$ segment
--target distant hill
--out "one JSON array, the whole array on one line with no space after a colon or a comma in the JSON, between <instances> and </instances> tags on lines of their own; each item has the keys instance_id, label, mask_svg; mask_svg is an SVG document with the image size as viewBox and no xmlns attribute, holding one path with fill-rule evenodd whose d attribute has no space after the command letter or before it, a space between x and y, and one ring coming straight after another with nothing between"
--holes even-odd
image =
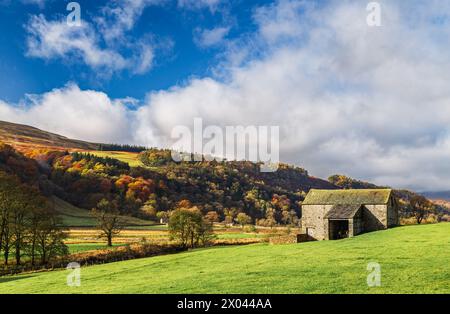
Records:
<instances>
[{"instance_id":1,"label":"distant hill","mask_svg":"<svg viewBox=\"0 0 450 314\"><path fill-rule=\"evenodd\" d=\"M442 200L433 200L433 204L434 203L439 206L440 206L445 209L447 209L448 213L450 213L450 201Z\"/></svg>"},{"instance_id":2,"label":"distant hill","mask_svg":"<svg viewBox=\"0 0 450 314\"><path fill-rule=\"evenodd\" d=\"M0 141L12 146L17 150L23 152L32 149L39 149L43 148L55 150L97 150L100 144L86 142L72 139L56 134L44 131L34 127L18 124L2 121L0 121Z\"/></svg>"},{"instance_id":3,"label":"distant hill","mask_svg":"<svg viewBox=\"0 0 450 314\"><path fill-rule=\"evenodd\" d=\"M328 178L329 182L341 188L346 189L362 189L385 188L390 188L387 186L379 186L371 183L358 180L348 177L344 175L333 175ZM394 195L398 198L400 205L401 209L401 214L404 216L408 216L408 208L407 204L412 197L418 195L418 193L408 190L404 190L394 189ZM433 203L436 205L436 214L441 215L448 214L450 209L450 203L434 201L438 198L436 198L420 193L434 202Z\"/></svg>"},{"instance_id":4,"label":"distant hill","mask_svg":"<svg viewBox=\"0 0 450 314\"><path fill-rule=\"evenodd\" d=\"M39 187L45 196L55 196L79 208L91 209L103 198L118 201L124 215L131 215L144 218L154 217L157 212L174 209L180 201L187 200L205 212L212 211L218 212L222 218L230 212L245 212L255 220L265 218L267 223L289 219L292 212L301 215L301 202L306 194L311 188L322 189L350 189L383 188L379 186L340 175L330 177L328 181L310 176L307 170L281 163L276 173L261 173L257 164L248 161L210 162L187 162L177 163L172 160L170 151L153 148L139 153L135 152L146 148L136 146L95 144L72 139L37 129L33 127L0 121L0 170L16 175L25 183ZM407 202L416 193L406 190L394 190L402 206L402 214L407 214ZM132 151L127 153L119 151L120 149ZM447 210L440 206L440 213ZM106 149L114 151L98 151Z\"/></svg>"},{"instance_id":5,"label":"distant hill","mask_svg":"<svg viewBox=\"0 0 450 314\"><path fill-rule=\"evenodd\" d=\"M221 162L211 161L177 163L172 160L170 151L153 148L149 149L137 146L96 144L75 140L27 126L5 122L0 122L0 169L11 175L17 176L25 183L39 188L46 197L53 196L81 209L92 209L103 198L115 201L123 214L143 218L155 218L156 214L176 208L180 202L187 201L205 212L216 211L222 220L227 215L237 215L240 211L250 215L254 221L261 220L268 224L294 221L300 214L300 203L311 188L324 189L337 189L338 187L325 180L310 176L305 169L280 163L278 171L273 173L262 173L259 169L259 165L248 161L237 161ZM76 217L74 224L86 224L84 215L66 215L66 221Z\"/></svg>"},{"instance_id":6,"label":"distant hill","mask_svg":"<svg viewBox=\"0 0 450 314\"><path fill-rule=\"evenodd\" d=\"M450 191L438 191L434 192L425 192L419 193L426 197L430 199L437 200L441 200L450 201Z\"/></svg>"}]
</instances>

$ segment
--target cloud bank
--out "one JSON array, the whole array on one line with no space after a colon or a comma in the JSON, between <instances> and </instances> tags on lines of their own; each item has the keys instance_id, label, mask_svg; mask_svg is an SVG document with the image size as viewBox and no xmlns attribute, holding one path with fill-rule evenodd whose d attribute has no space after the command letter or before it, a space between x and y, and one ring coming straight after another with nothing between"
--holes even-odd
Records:
<instances>
[{"instance_id":1,"label":"cloud bank","mask_svg":"<svg viewBox=\"0 0 450 314\"><path fill-rule=\"evenodd\" d=\"M81 90L75 84L70 84L65 87L60 89L55 89L47 93L40 95L29 95L26 103L19 105L11 105L4 102L0 101L0 119L34 126L51 132L68 136L77 139L82 139L95 142L124 142L129 140L133 134L130 131L130 118L123 100L112 100L105 94L97 91L87 90Z\"/></svg>"},{"instance_id":2,"label":"cloud bank","mask_svg":"<svg viewBox=\"0 0 450 314\"><path fill-rule=\"evenodd\" d=\"M126 70L134 74L143 74L151 70L154 62L156 46L150 39L150 33L137 40L132 40L126 35L133 27L147 6L162 4L163 0L126 0L122 1L112 1L100 9L100 14L94 17L90 23L82 14L80 26L68 26L65 15L55 20L47 20L43 14L31 16L25 28L27 35L27 56L50 60L56 59L72 64L81 63L86 65L100 74L107 76Z\"/></svg>"},{"instance_id":3,"label":"cloud bank","mask_svg":"<svg viewBox=\"0 0 450 314\"><path fill-rule=\"evenodd\" d=\"M226 27L216 27L212 29L199 29L195 32L194 36L195 34L194 40L199 47L204 48L215 46L222 43L225 38L229 32L230 31L230 27L224 26Z\"/></svg>"},{"instance_id":4,"label":"cloud bank","mask_svg":"<svg viewBox=\"0 0 450 314\"><path fill-rule=\"evenodd\" d=\"M131 111L117 101L100 92L80 90L75 84L52 91L38 98L29 108L15 108L8 104L0 103L0 116L8 120L24 122L66 135L87 140L114 142L125 141L153 146L167 145L172 128L176 125L191 125L194 117L202 117L205 124L220 125L280 125L281 160L303 166L314 175L324 177L338 172L380 184L420 190L450 189L450 88L450 57L448 49L450 6L437 1L430 1L423 5L420 1L382 1L382 27L369 27L366 23L366 4L352 1L341 1L320 5L308 2L281 0L275 4L255 9L253 17L259 31L236 39L228 46L219 70L222 76L191 79L188 83L161 91L150 91L146 101L136 110ZM236 55L246 55L238 65L232 61Z\"/></svg>"}]
</instances>

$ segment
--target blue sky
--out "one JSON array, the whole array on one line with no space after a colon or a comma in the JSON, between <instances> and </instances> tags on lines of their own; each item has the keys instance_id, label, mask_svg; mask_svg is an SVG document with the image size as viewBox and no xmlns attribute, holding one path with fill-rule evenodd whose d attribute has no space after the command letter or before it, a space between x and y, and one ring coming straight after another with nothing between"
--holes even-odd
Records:
<instances>
[{"instance_id":1,"label":"blue sky","mask_svg":"<svg viewBox=\"0 0 450 314\"><path fill-rule=\"evenodd\" d=\"M51 58L31 57L27 55L27 38L30 34L27 30L31 16L44 15L47 21L63 21L69 13L66 8L69 1L52 0L38 1L3 1L0 12L0 28L2 32L0 39L0 72L0 94L5 101L18 102L28 93L39 94L74 81L82 88L94 88L105 92L113 98L133 97L142 100L150 90L165 89L180 83L193 76L201 77L209 74L220 56L223 46L202 46L197 39L200 31L223 27L229 30L225 36L228 40L254 31L256 26L251 18L254 8L269 2L260 0L238 0L227 3L207 4L196 7L180 4L176 1L162 1L145 7L132 28L126 31L126 41L135 41L145 38L154 46L157 51L151 67L143 73L135 74L127 70L117 70L112 73L103 73L82 62L79 57L74 58L62 57ZM96 28L95 20L98 16L102 16L101 9L107 5L108 1L85 1L80 1L82 23L91 23ZM100 39L98 43L99 47L106 47L105 43ZM126 53L126 48L120 51Z\"/></svg>"},{"instance_id":2,"label":"blue sky","mask_svg":"<svg viewBox=\"0 0 450 314\"><path fill-rule=\"evenodd\" d=\"M145 0L81 1L81 27L67 26L66 0L0 0L0 119L34 126L70 137L97 142L132 143L150 146L169 147L173 128L180 125L192 126L194 118L203 118L204 125L225 126L280 126L280 160L304 167L318 178L340 173L382 185L420 190L450 190L450 53L450 2L437 0L378 0L380 24L375 26L367 22L372 12L367 10L368 1L354 0L307 1L303 0L258 1L254 0Z\"/></svg>"}]
</instances>

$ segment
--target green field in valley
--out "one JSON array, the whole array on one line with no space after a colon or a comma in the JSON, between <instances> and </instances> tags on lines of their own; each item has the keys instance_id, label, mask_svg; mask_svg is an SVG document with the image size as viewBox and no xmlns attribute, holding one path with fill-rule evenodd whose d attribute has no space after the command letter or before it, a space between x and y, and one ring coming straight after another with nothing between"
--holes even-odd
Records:
<instances>
[{"instance_id":1,"label":"green field in valley","mask_svg":"<svg viewBox=\"0 0 450 314\"><path fill-rule=\"evenodd\" d=\"M450 293L450 223L442 223L431 225L400 227L384 231L365 234L351 239L286 245L259 244L244 246L216 247L176 254L86 267L81 269L81 287L70 287L66 285L67 270L27 274L0 278L0 293L7 293ZM371 262L378 262L381 267L381 287L368 287L366 279L368 275L367 266Z\"/></svg>"},{"instance_id":2,"label":"green field in valley","mask_svg":"<svg viewBox=\"0 0 450 314\"><path fill-rule=\"evenodd\" d=\"M125 244L114 244L113 247L109 247L105 244L97 243L77 243L75 244L69 244L67 245L70 253L79 253L87 251L102 250L109 250L123 245Z\"/></svg>"},{"instance_id":3,"label":"green field in valley","mask_svg":"<svg viewBox=\"0 0 450 314\"><path fill-rule=\"evenodd\" d=\"M133 167L144 166L138 157L138 153L127 152L117 151L88 151L88 153L99 157L105 157L114 158L123 162L128 163L130 167Z\"/></svg>"},{"instance_id":4,"label":"green field in valley","mask_svg":"<svg viewBox=\"0 0 450 314\"><path fill-rule=\"evenodd\" d=\"M97 223L96 219L92 216L89 210L82 209L74 206L54 196L52 199L54 203L56 211L58 212L62 220L62 224L66 227L95 227ZM122 220L126 226L149 226L154 224L154 222L146 220L139 219L134 217L126 216L122 216Z\"/></svg>"}]
</instances>

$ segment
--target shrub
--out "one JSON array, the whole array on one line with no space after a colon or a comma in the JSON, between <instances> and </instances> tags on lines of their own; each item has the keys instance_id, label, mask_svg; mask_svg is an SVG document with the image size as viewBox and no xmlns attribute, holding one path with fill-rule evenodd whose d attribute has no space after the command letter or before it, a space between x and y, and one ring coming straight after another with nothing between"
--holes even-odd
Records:
<instances>
[{"instance_id":1,"label":"shrub","mask_svg":"<svg viewBox=\"0 0 450 314\"><path fill-rule=\"evenodd\" d=\"M169 244L159 245L143 243L141 244L133 244L112 249L92 251L84 252L70 255L68 258L61 260L57 267L65 267L66 263L75 261L82 265L87 265L107 263L132 259L148 257L167 254L180 252L185 249L177 245Z\"/></svg>"},{"instance_id":2,"label":"shrub","mask_svg":"<svg viewBox=\"0 0 450 314\"><path fill-rule=\"evenodd\" d=\"M244 225L250 224L252 220L251 217L244 213L239 213L236 218L236 222L237 222L242 226L240 227L244 227Z\"/></svg>"},{"instance_id":3,"label":"shrub","mask_svg":"<svg viewBox=\"0 0 450 314\"><path fill-rule=\"evenodd\" d=\"M188 209L183 208L175 210L170 216L169 221L169 232L172 240L176 240L184 247L188 247L193 248L199 246L205 246L209 244L213 237L212 227L212 223L204 219L200 211L195 207Z\"/></svg>"},{"instance_id":4,"label":"shrub","mask_svg":"<svg viewBox=\"0 0 450 314\"><path fill-rule=\"evenodd\" d=\"M247 225L243 227L243 231L247 233L253 233L257 232L257 230L255 226L253 225Z\"/></svg>"}]
</instances>

